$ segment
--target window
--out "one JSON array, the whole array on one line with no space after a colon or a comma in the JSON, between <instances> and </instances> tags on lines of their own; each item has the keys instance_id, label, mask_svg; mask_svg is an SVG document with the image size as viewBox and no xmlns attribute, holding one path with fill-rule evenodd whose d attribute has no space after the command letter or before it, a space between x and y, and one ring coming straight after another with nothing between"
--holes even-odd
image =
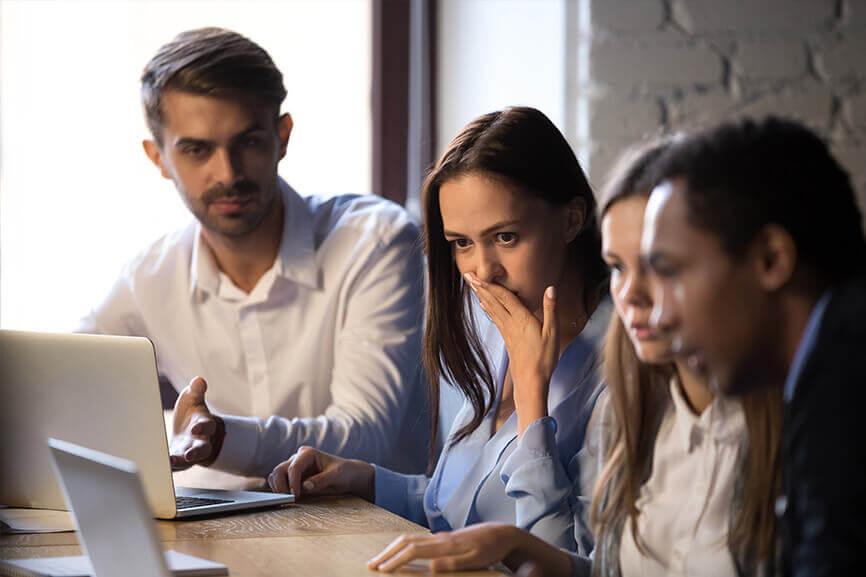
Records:
<instances>
[{"instance_id":1,"label":"window","mask_svg":"<svg viewBox=\"0 0 866 577\"><path fill-rule=\"evenodd\" d=\"M292 113L295 125L287 156L280 165L280 172L301 194L369 193L371 188L370 51L370 0L222 1L55 1L4 0L0 5L0 190L0 326L35 330L68 330L102 297L125 262L162 234L184 225L190 218L171 182L163 179L142 153L140 140L148 136L138 97L140 71L159 46L183 30L206 26L220 26L239 31L267 49L282 72L288 93L283 109Z\"/></svg>"},{"instance_id":2,"label":"window","mask_svg":"<svg viewBox=\"0 0 866 577\"><path fill-rule=\"evenodd\" d=\"M570 138L572 128L567 121L569 80L567 34L569 14L567 0L476 0L469 2L458 0L439 0L438 43L436 155L441 154L450 141L466 124L477 116L513 105L533 106L543 112Z\"/></svg>"}]
</instances>

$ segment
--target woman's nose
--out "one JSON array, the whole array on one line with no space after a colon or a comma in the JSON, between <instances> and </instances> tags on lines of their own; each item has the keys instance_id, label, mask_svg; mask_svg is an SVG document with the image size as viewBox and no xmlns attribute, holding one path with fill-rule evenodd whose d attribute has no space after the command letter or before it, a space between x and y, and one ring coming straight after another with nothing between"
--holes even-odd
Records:
<instances>
[{"instance_id":1,"label":"woman's nose","mask_svg":"<svg viewBox=\"0 0 866 577\"><path fill-rule=\"evenodd\" d=\"M476 276L483 282L494 282L502 279L504 270L495 254L492 251L478 250L478 258L475 269Z\"/></svg>"}]
</instances>

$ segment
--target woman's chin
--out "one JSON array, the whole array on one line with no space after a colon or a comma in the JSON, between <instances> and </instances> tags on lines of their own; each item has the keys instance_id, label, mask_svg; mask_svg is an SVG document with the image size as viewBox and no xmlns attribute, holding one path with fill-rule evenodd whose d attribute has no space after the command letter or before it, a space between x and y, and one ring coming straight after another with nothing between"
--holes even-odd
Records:
<instances>
[{"instance_id":1,"label":"woman's chin","mask_svg":"<svg viewBox=\"0 0 866 577\"><path fill-rule=\"evenodd\" d=\"M669 344L657 341L636 341L632 339L636 354L640 361L647 364L665 364L673 361L673 354Z\"/></svg>"}]
</instances>

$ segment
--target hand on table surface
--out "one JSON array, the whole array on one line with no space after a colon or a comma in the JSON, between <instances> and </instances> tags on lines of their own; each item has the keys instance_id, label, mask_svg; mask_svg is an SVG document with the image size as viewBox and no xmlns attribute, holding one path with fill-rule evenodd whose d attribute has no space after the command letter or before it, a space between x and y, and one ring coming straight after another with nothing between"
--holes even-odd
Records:
<instances>
[{"instance_id":1,"label":"hand on table surface","mask_svg":"<svg viewBox=\"0 0 866 577\"><path fill-rule=\"evenodd\" d=\"M350 494L358 496L372 502L375 497L375 470L373 466L363 461L340 458L307 446L303 446L287 460L277 465L268 477L268 483L273 492L291 492L295 497L323 495Z\"/></svg>"}]
</instances>

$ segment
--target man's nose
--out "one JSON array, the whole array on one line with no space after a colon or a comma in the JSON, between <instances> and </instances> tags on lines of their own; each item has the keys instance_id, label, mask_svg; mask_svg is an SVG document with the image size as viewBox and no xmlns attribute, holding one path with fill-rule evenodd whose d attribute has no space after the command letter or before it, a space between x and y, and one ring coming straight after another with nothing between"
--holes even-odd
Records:
<instances>
[{"instance_id":1,"label":"man's nose","mask_svg":"<svg viewBox=\"0 0 866 577\"><path fill-rule=\"evenodd\" d=\"M663 286L659 283L654 287L653 294L653 306L650 318L650 324L659 331L670 335L674 332L678 325L678 319L679 317L674 300L669 292L670 289Z\"/></svg>"},{"instance_id":2,"label":"man's nose","mask_svg":"<svg viewBox=\"0 0 866 577\"><path fill-rule=\"evenodd\" d=\"M237 178L239 173L236 160L231 152L232 151L220 149L214 154L212 158L214 174L214 179L226 187L233 185Z\"/></svg>"}]
</instances>

